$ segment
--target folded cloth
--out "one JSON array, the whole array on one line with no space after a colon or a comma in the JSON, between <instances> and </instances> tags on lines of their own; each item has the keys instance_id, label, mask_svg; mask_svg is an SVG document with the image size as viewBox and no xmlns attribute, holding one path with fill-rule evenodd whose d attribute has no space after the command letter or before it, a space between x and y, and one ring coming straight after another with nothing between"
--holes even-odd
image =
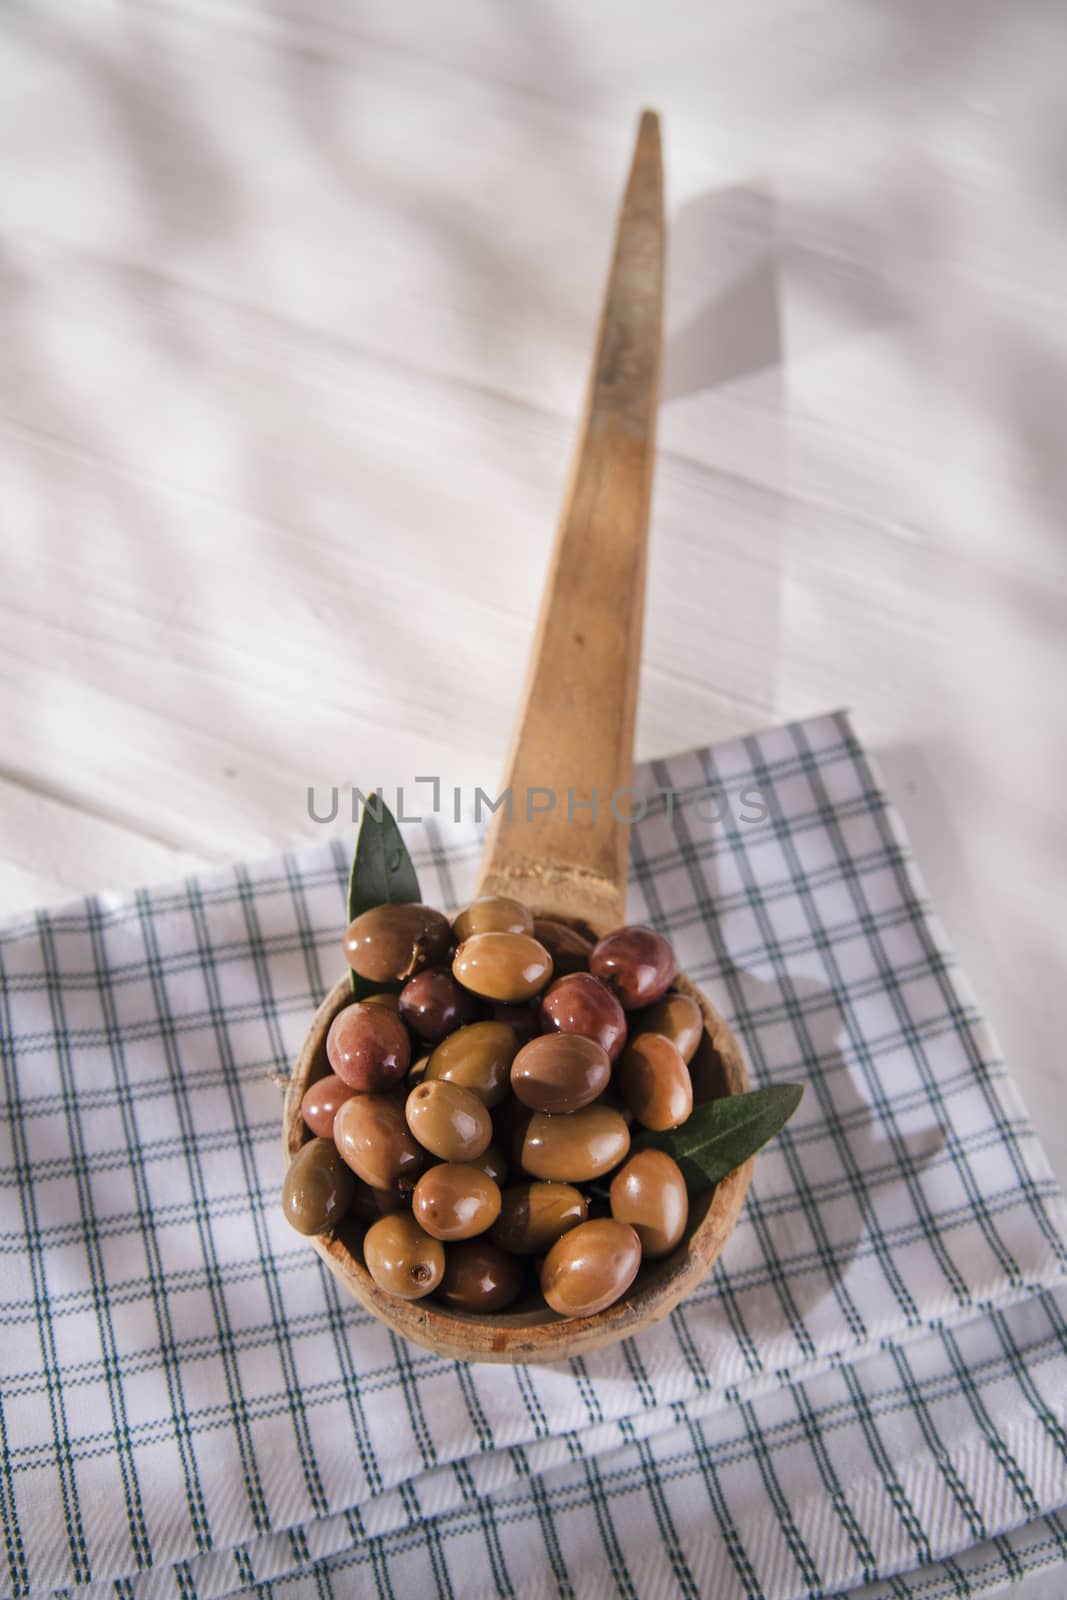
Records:
<instances>
[{"instance_id":1,"label":"folded cloth","mask_svg":"<svg viewBox=\"0 0 1067 1600\"><path fill-rule=\"evenodd\" d=\"M975 1592L1067 1549L1067 1289L1067 1208L929 904L896 819L843 713L656 763L640 772L629 913L671 936L683 967L733 1020L757 1083L803 1080L808 1090L794 1121L761 1156L738 1228L708 1280L657 1329L581 1360L524 1368L465 1366L405 1344L350 1302L280 1215L279 1072L293 1059L316 1005L338 972L347 860L336 843L130 896L101 896L9 925L0 938L2 1281L0 1285L0 1492L9 1593L84 1588L138 1596L218 1596L255 1585L279 1594L757 1596L786 1600L873 1585L872 1596ZM430 819L404 829L428 901L458 904L474 876L477 831Z\"/></svg>"}]
</instances>

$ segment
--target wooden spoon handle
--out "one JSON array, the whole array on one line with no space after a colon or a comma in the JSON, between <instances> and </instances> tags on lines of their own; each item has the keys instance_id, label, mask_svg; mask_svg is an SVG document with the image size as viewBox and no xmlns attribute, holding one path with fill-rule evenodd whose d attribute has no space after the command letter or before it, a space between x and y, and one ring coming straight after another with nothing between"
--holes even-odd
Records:
<instances>
[{"instance_id":1,"label":"wooden spoon handle","mask_svg":"<svg viewBox=\"0 0 1067 1600\"><path fill-rule=\"evenodd\" d=\"M658 117L647 110L641 119L632 166L621 209L586 405L533 645L524 697L505 771L513 809L496 811L485 844L478 893L512 893L542 913L566 916L603 931L624 921L629 841L630 786L643 614L647 535L660 367L664 245L662 166Z\"/></svg>"}]
</instances>

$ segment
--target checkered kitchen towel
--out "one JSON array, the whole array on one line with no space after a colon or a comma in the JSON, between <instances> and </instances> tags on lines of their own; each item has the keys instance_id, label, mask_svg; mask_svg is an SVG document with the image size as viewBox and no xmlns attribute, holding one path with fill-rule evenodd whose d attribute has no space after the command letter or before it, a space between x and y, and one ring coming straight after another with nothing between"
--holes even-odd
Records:
<instances>
[{"instance_id":1,"label":"checkered kitchen towel","mask_svg":"<svg viewBox=\"0 0 1067 1600\"><path fill-rule=\"evenodd\" d=\"M635 831L630 911L670 934L684 966L735 1022L757 1081L804 1080L809 1090L789 1129L761 1156L742 1218L720 1264L684 1307L641 1338L581 1360L534 1368L466 1367L402 1343L347 1299L280 1215L279 1069L292 1060L316 1004L337 973L347 859L330 845L131 896L100 896L10 925L0 938L0 1319L0 1586L15 1595L77 1590L129 1596L349 1596L804 1597L864 1588L868 1596L969 1595L1067 1552L1067 1249L1067 1215L1033 1131L929 906L897 821L843 715L837 714L657 764L639 777L658 796ZM478 848L473 833L429 822L408 833L427 899L454 904L469 890Z\"/></svg>"}]
</instances>

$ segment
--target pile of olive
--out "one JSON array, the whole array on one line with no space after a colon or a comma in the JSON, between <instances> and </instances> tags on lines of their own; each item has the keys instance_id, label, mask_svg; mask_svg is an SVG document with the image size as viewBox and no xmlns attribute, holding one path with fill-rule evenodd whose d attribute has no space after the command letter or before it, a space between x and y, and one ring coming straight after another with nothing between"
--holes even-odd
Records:
<instances>
[{"instance_id":1,"label":"pile of olive","mask_svg":"<svg viewBox=\"0 0 1067 1600\"><path fill-rule=\"evenodd\" d=\"M299 1149L286 1176L282 1202L290 1223L305 1235L331 1231L348 1214L365 1227L362 1257L379 1287L406 1300L430 1295L461 1312L500 1313L520 1297L532 1261L547 1305L564 1316L590 1316L626 1293L643 1261L669 1255L684 1235L689 1211L684 1177L672 1157L652 1147L631 1152L631 1126L662 1131L685 1123L694 1105L689 1064L704 1030L696 1002L670 989L677 970L669 942L648 927L626 926L594 943L561 923L536 919L515 899L487 896L466 907L452 922L425 905L383 905L358 916L343 936L346 959L359 977L384 989L339 1011L329 1030L326 1047L331 1072L307 1089L301 1111L313 1138ZM600 1197L585 1190L596 1179Z\"/></svg>"}]
</instances>

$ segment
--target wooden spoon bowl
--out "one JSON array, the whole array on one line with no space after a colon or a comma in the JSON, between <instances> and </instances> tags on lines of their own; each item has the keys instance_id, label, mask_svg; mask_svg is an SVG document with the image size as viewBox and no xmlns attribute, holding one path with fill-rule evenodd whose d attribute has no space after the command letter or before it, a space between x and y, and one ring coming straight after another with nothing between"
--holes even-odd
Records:
<instances>
[{"instance_id":1,"label":"wooden spoon bowl","mask_svg":"<svg viewBox=\"0 0 1067 1600\"><path fill-rule=\"evenodd\" d=\"M559 528L505 781L514 803L493 813L476 893L514 895L539 916L565 922L597 937L623 924L630 833L632 758L660 357L664 235L659 120L644 113L620 217L582 431ZM627 1296L594 1317L563 1319L534 1294L504 1315L460 1314L427 1299L407 1302L383 1292L365 1270L361 1226L350 1218L334 1232L308 1241L354 1297L392 1330L446 1358L515 1363L558 1360L602 1347L634 1334L661 1319L705 1277L735 1225L751 1175L752 1159L691 1204L687 1233L669 1258L644 1265ZM674 986L698 1002L705 1018L704 1036L691 1064L696 1104L750 1088L739 1046L724 1019L690 982L680 975ZM287 1162L309 1135L300 1112L306 1088L329 1071L324 1045L331 1021L352 997L347 977L338 983L320 1006L293 1072L285 1101L283 1139Z\"/></svg>"},{"instance_id":2,"label":"wooden spoon bowl","mask_svg":"<svg viewBox=\"0 0 1067 1600\"><path fill-rule=\"evenodd\" d=\"M350 1293L392 1330L446 1358L514 1363L558 1360L597 1349L639 1332L664 1316L703 1279L732 1232L748 1185L752 1159L691 1205L686 1237L668 1258L643 1266L628 1296L597 1315L573 1319L561 1319L537 1296L508 1313L492 1317L458 1313L428 1299L405 1302L379 1289L363 1263L361 1225L350 1219L334 1233L309 1240L329 1268ZM745 1065L730 1028L695 986L681 976L674 986L700 1003L705 1019L705 1033L691 1066L697 1103L750 1087ZM332 1019L352 998L347 978L338 982L319 1008L288 1087L284 1112L286 1162L310 1135L301 1118L300 1103L306 1088L330 1071L324 1046Z\"/></svg>"}]
</instances>

